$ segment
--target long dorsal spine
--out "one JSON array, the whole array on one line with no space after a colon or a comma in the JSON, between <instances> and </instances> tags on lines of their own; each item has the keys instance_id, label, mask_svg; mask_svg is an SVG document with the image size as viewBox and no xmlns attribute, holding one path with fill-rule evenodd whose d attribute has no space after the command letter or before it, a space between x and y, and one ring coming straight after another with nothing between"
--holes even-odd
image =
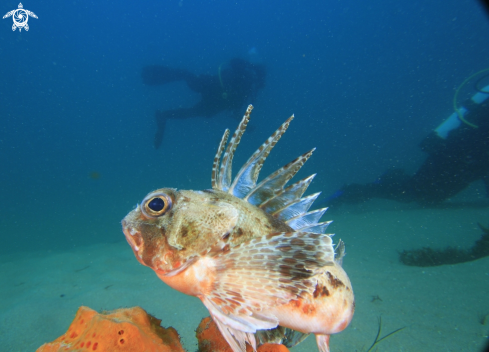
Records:
<instances>
[{"instance_id":1,"label":"long dorsal spine","mask_svg":"<svg viewBox=\"0 0 489 352\"><path fill-rule=\"evenodd\" d=\"M212 179L211 177L212 184L212 188L215 189L220 189L219 186L219 172L220 162L223 151L228 139L230 133L229 129L226 129L222 137L216 154L214 158L212 170Z\"/></svg>"},{"instance_id":2,"label":"long dorsal spine","mask_svg":"<svg viewBox=\"0 0 489 352\"><path fill-rule=\"evenodd\" d=\"M217 188L223 191L228 191L229 187L231 183L232 171L232 164L234 153L237 147L240 142L242 136L246 129L250 116L253 106L249 105L238 127L234 133L228 145L224 154L219 175L218 186Z\"/></svg>"}]
</instances>

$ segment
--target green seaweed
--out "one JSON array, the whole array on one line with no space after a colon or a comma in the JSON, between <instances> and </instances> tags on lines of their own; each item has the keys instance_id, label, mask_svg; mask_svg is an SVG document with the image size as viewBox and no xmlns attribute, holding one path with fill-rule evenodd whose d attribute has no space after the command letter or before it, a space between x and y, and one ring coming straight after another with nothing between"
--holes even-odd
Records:
<instances>
[{"instance_id":1,"label":"green seaweed","mask_svg":"<svg viewBox=\"0 0 489 352\"><path fill-rule=\"evenodd\" d=\"M381 316L379 316L378 321L379 325L377 334L373 343L370 347L366 352L370 352L377 344L391 336L404 329L406 328L404 327L400 328L393 331L383 337L379 339L379 337L381 334L382 327L382 323Z\"/></svg>"},{"instance_id":2,"label":"green seaweed","mask_svg":"<svg viewBox=\"0 0 489 352\"><path fill-rule=\"evenodd\" d=\"M462 263L479 259L484 257L489 256L489 229L483 226L479 222L479 226L483 232L481 238L475 242L473 246L467 249L463 249L451 247L439 250L428 247L424 247L420 249L410 250L405 250L399 253L400 261L404 264L410 266L417 266L422 267L437 266L441 265Z\"/></svg>"}]
</instances>

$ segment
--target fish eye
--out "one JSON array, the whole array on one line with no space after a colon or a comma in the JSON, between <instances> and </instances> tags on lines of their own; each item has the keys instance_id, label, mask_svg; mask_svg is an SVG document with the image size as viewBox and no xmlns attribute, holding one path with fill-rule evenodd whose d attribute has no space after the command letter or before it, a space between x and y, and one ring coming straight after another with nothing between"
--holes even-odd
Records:
<instances>
[{"instance_id":1,"label":"fish eye","mask_svg":"<svg viewBox=\"0 0 489 352\"><path fill-rule=\"evenodd\" d=\"M165 214L172 206L172 202L171 197L166 194L162 193L150 193L143 201L141 207L142 212L146 217L153 218L159 217Z\"/></svg>"}]
</instances>

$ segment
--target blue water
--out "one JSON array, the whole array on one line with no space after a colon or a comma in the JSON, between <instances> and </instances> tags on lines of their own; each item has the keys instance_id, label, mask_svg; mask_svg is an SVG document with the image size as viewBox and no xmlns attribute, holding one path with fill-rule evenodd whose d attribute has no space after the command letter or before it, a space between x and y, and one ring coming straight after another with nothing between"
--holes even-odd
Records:
<instances>
[{"instance_id":1,"label":"blue water","mask_svg":"<svg viewBox=\"0 0 489 352\"><path fill-rule=\"evenodd\" d=\"M235 169L292 113L297 116L264 165L262 177L314 147L318 148L300 173L301 177L319 173L307 192L323 191L324 199L345 184L371 182L391 167L401 167L412 174L426 158L417 145L453 111L452 99L458 86L470 75L489 66L489 18L477 0L327 0L284 1L272 0L206 1L202 0L82 1L25 0L24 7L39 17L29 19L29 31L12 31L12 17L0 20L0 255L5 259L2 286L6 293L0 325L10 327L0 338L15 350L36 346L63 333L78 306L86 303L96 310L126 304L153 307L139 294L125 296L128 291L95 291L77 297L78 263L83 254L91 268L132 275L103 257L91 258L87 245L108 243L97 248L123 248L114 242L125 242L119 221L149 192L157 188L210 189L212 160L225 127L234 130L240 117L224 112L210 119L200 117L168 123L161 149L153 149L154 111L192 105L200 98L181 82L155 87L142 85L141 67L152 64L183 68L199 74L217 74L219 66L235 56L245 58L253 47L268 70L266 87L258 94L249 129L236 152ZM396 202L389 203L391 212L372 212L378 205L375 201L334 216L333 230L347 243L348 253L345 264L356 290L358 313L347 333L356 338L354 346L366 346L375 332L364 329L382 312L390 330L407 325L403 344L422 331L419 341L463 341L454 350L468 351L487 339L487 323L476 322L488 309L482 297L487 290L487 269L481 268L481 261L430 270L399 266L397 250L420 247L471 246L481 233L476 222L487 224L487 208L418 209L414 205L408 215ZM51 251L62 254L55 258L74 257L74 264L58 263L63 275L40 267L25 271L19 260L32 268L36 257L49 262ZM138 265L127 245L125 253L105 253L125 262L130 255L136 269ZM0 15L17 8L19 1L1 1ZM470 85L461 92L460 101L474 93ZM412 274L406 282L396 281L399 272ZM101 295L109 307L92 306ZM107 286L104 280L91 275L92 283ZM180 308L179 303L167 301L161 307ZM188 325L187 339L193 338L194 325ZM386 302L372 302L373 295L381 295ZM469 189L468 201L481 198ZM158 287L159 279L139 287ZM174 322L183 325L185 321L175 315ZM26 337L34 328L40 336ZM64 305L57 303L66 292Z\"/></svg>"},{"instance_id":2,"label":"blue water","mask_svg":"<svg viewBox=\"0 0 489 352\"><path fill-rule=\"evenodd\" d=\"M310 190L332 193L346 182L371 182L387 168L398 165L413 171L424 158L416 144L451 113L454 90L467 76L487 66L489 21L478 2L469 0L399 1L191 1L187 0L149 1L103 1L27 1L22 5L39 17L29 19L30 31L11 31L12 18L0 21L0 220L1 252L60 249L95 243L121 241L120 219L152 189L163 187L199 189L210 187L211 163L223 129L237 126L236 118L225 113L210 119L197 118L169 123L161 149L154 150L152 144L155 127L153 116L155 109L193 105L199 97L180 83L161 87L146 87L139 76L144 65L157 64L186 68L196 73L215 74L220 64L236 56L244 56L254 46L268 69L267 85L256 100L252 120L255 129L243 139L235 161L239 165L283 121L293 112L297 117L265 167L267 173L313 147L319 148L303 172L319 174ZM3 1L0 8L5 13L18 7L16 1ZM94 171L101 176L95 179L90 176Z\"/></svg>"},{"instance_id":3,"label":"blue water","mask_svg":"<svg viewBox=\"0 0 489 352\"><path fill-rule=\"evenodd\" d=\"M455 88L469 75L487 66L489 21L476 1L375 1L328 2L196 1L160 1L24 2L24 7L40 17L29 20L30 31L11 31L12 18L2 20L0 30L0 166L0 218L1 251L59 248L121 240L118 221L150 190L164 186L198 189L209 187L211 162L224 127L234 128L238 121L227 113L210 120L198 118L175 122L168 126L163 146L156 152L152 146L154 126L153 114L156 109L192 105L199 98L179 84L162 87L145 87L140 80L141 67L147 64L162 64L186 68L195 72L214 74L221 63L235 56L243 56L254 46L268 69L267 85L256 100L252 123L258 128L243 141L237 163L243 160L290 114L295 113L296 119L278 149L268 167L273 168L290 160L279 155L298 154L317 146L310 171L320 173L312 189L332 192L344 183L371 181L389 166L400 165L410 170L419 165L423 156L416 147L423 137L449 114ZM17 7L16 1L2 4L5 13ZM100 179L90 178L92 172L99 173Z\"/></svg>"}]
</instances>

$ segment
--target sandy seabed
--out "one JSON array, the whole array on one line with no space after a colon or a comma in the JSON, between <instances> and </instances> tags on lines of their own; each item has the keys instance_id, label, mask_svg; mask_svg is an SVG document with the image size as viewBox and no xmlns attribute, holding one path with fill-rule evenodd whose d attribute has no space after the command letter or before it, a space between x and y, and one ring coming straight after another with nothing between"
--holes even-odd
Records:
<instances>
[{"instance_id":1,"label":"sandy seabed","mask_svg":"<svg viewBox=\"0 0 489 352\"><path fill-rule=\"evenodd\" d=\"M331 351L366 351L374 341L378 328L378 317L382 317L382 336L399 328L405 328L376 346L377 351L480 351L489 337L489 257L462 264L424 268L405 266L399 262L398 251L426 246L437 248L449 246L470 247L482 234L476 223L489 224L489 208L455 209L397 209L385 210L367 211L350 210L331 215L336 222L329 228L336 233L335 239L341 238L346 242L347 255L344 260L344 267L351 279L356 298L356 313L350 326L343 332L331 337ZM202 318L209 314L197 298L186 296L169 288L155 276L152 270L139 264L125 241L121 231L121 243L101 244L60 252L36 252L16 253L0 257L0 343L2 351L33 351L45 342L52 341L67 330L79 306L84 305L99 311L124 307L141 306L149 313L162 320L162 326L174 326L180 334L185 348L190 352L198 350L194 332ZM291 351L317 351L314 338L311 337Z\"/></svg>"}]
</instances>

